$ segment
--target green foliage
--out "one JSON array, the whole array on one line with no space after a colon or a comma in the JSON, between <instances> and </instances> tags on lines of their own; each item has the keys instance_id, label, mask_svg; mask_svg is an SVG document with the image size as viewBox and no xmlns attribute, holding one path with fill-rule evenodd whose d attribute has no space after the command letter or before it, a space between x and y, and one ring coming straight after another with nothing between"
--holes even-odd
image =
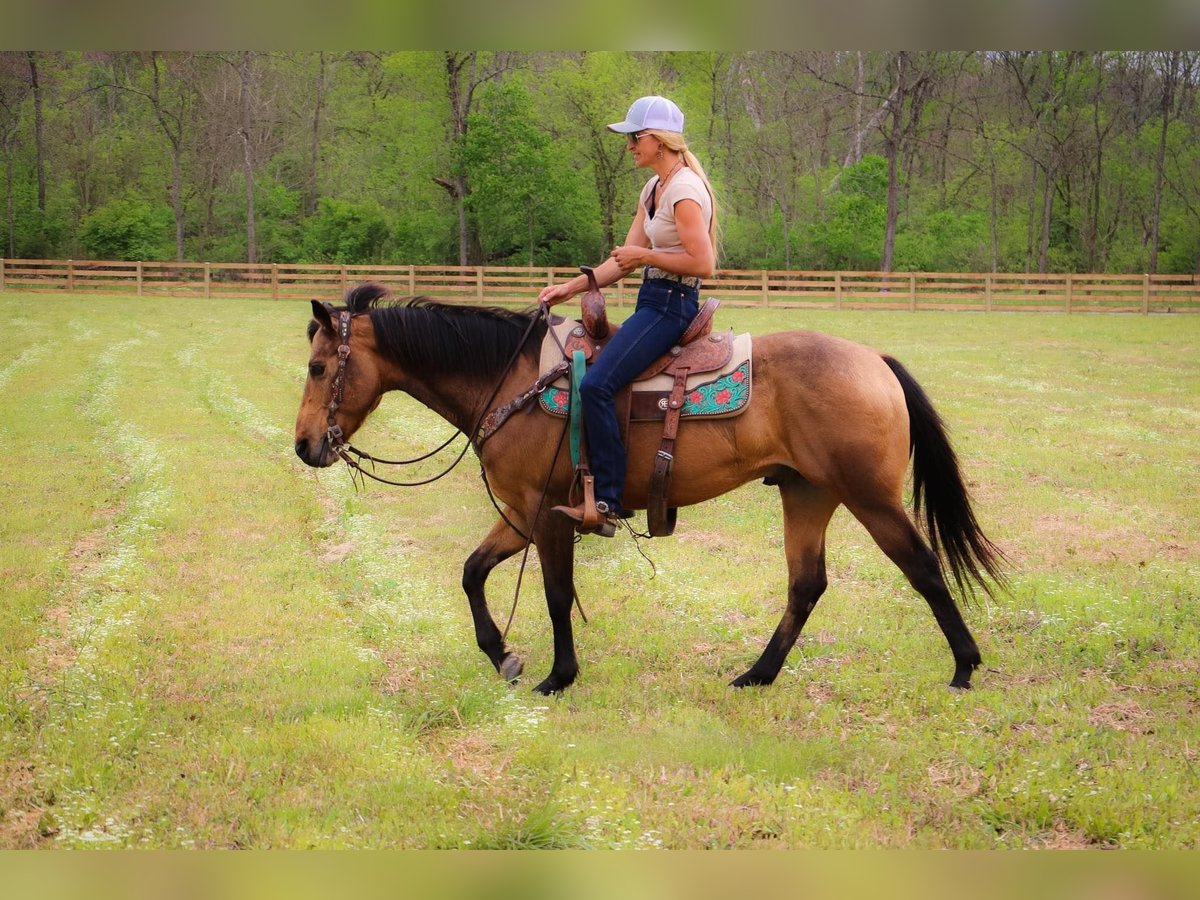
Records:
<instances>
[{"instance_id":1,"label":"green foliage","mask_svg":"<svg viewBox=\"0 0 1200 900\"><path fill-rule=\"evenodd\" d=\"M887 163L882 157L869 155L843 172L838 191L828 200L829 218L825 221L818 221L809 226L810 240L822 253L818 266L831 269L878 269L886 221L887 197Z\"/></svg>"},{"instance_id":2,"label":"green foliage","mask_svg":"<svg viewBox=\"0 0 1200 900\"><path fill-rule=\"evenodd\" d=\"M93 258L116 260L158 260L167 258L166 248L169 244L172 219L170 209L162 205L153 205L145 199L128 197L115 200L101 207L84 219L80 231L80 239Z\"/></svg>"},{"instance_id":3,"label":"green foliage","mask_svg":"<svg viewBox=\"0 0 1200 900\"><path fill-rule=\"evenodd\" d=\"M598 253L597 226L598 210L583 174L573 167L569 152L553 142L546 130L538 125L529 94L518 82L488 87L480 101L480 113L472 116L462 158L472 187L469 206L479 228L487 260L494 262L531 265L560 264L561 259L592 260Z\"/></svg>"},{"instance_id":4,"label":"green foliage","mask_svg":"<svg viewBox=\"0 0 1200 900\"><path fill-rule=\"evenodd\" d=\"M467 118L464 141L456 137L445 53L435 51L256 54L248 98L260 261L336 260L434 264L458 262L459 202L446 185L465 175L468 251L494 263L566 265L599 258L624 235L644 172L633 169L618 137L605 130L639 94L662 93L678 101L686 114L688 139L718 190L725 238L721 266L877 269L882 259L887 178L884 156L891 120L880 104L895 88L896 53L806 51L478 52L459 69L458 99ZM1045 265L1049 270L1145 271L1157 217L1159 270L1193 272L1200 218L1200 93L1177 84L1162 147L1164 58L1144 51L913 52L907 56L920 95L905 98L894 267L989 269L995 220L998 268L1015 272L1040 265L1044 195L1052 201ZM0 169L0 211L0 250L22 257L75 257L105 253L174 256L173 220L163 225L162 212L179 196L187 257L240 260L247 254L239 73L236 54L183 52L149 53L38 52L43 119L39 146L25 54L10 51L0 68ZM38 158L44 172L45 200L38 199ZM861 162L841 170L861 150Z\"/></svg>"},{"instance_id":5,"label":"green foliage","mask_svg":"<svg viewBox=\"0 0 1200 900\"><path fill-rule=\"evenodd\" d=\"M382 263L382 249L390 231L383 213L376 203L357 204L330 198L320 198L317 214L305 220L303 226L303 258L317 262L356 263Z\"/></svg>"},{"instance_id":6,"label":"green foliage","mask_svg":"<svg viewBox=\"0 0 1200 900\"><path fill-rule=\"evenodd\" d=\"M961 271L972 272L989 271L991 266L990 240L986 215L977 212L959 213L952 210L942 210L927 215L907 229L897 234L895 264L896 270L923 271Z\"/></svg>"},{"instance_id":7,"label":"green foliage","mask_svg":"<svg viewBox=\"0 0 1200 900\"><path fill-rule=\"evenodd\" d=\"M1195 274L1198 270L1198 262L1197 255L1200 250L1200 223L1179 211L1172 211L1164 221L1160 235L1159 272L1166 274Z\"/></svg>"}]
</instances>

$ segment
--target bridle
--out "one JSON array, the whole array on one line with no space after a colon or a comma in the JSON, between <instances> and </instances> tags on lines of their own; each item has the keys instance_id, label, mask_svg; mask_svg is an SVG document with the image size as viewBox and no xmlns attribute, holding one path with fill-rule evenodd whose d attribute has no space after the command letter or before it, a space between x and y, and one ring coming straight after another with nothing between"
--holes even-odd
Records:
<instances>
[{"instance_id":1,"label":"bridle","mask_svg":"<svg viewBox=\"0 0 1200 900\"><path fill-rule=\"evenodd\" d=\"M409 482L390 480L381 477L363 467L360 461L365 461L375 464L399 466L410 465L426 460L450 445L463 432L459 429L437 448L419 457L406 460L389 460L376 457L355 447L346 440L343 430L336 422L336 414L344 400L346 369L351 352L350 341L351 321L357 315L347 310L341 310L338 317L337 337L339 341L337 370L332 383L331 398L328 404L326 446L356 473L382 483L398 486L419 486L431 483L445 476L461 462L470 444L465 444L462 450L450 465L440 473L424 480Z\"/></svg>"}]
</instances>

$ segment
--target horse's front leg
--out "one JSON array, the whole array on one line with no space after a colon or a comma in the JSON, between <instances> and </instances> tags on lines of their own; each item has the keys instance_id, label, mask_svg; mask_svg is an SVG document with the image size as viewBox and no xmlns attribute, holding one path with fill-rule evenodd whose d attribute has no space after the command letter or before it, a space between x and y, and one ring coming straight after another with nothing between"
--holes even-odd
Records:
<instances>
[{"instance_id":1,"label":"horse's front leg","mask_svg":"<svg viewBox=\"0 0 1200 900\"><path fill-rule=\"evenodd\" d=\"M544 588L553 631L554 657L551 672L534 690L546 695L563 690L575 680L578 670L571 620L572 606L574 597L573 570L574 530L568 522L542 517L534 534L543 576Z\"/></svg>"},{"instance_id":2,"label":"horse's front leg","mask_svg":"<svg viewBox=\"0 0 1200 900\"><path fill-rule=\"evenodd\" d=\"M492 528L484 540L469 557L464 565L462 584L468 599L474 623L477 644L500 674L508 681L515 681L522 672L523 663L517 655L506 650L502 635L490 613L485 596L485 583L490 572L500 563L522 550L526 540L501 518ZM510 507L506 507L503 514L518 528L525 528L524 520Z\"/></svg>"}]
</instances>

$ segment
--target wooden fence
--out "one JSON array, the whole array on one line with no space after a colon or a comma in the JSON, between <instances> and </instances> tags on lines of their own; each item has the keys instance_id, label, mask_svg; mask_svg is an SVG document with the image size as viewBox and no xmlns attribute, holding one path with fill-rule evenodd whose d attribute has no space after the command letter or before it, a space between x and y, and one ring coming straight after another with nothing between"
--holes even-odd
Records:
<instances>
[{"instance_id":1,"label":"wooden fence","mask_svg":"<svg viewBox=\"0 0 1200 900\"><path fill-rule=\"evenodd\" d=\"M781 271L722 270L705 282L704 295L718 297L729 306L764 306L787 308L1143 313L1200 312L1200 278L1188 275L1071 274ZM572 268L206 263L0 259L0 290L194 297L257 297L269 299L336 299L350 286L366 280L382 281L400 295L424 295L444 300L480 303L532 302L540 288L578 273ZM606 290L608 299L619 306L634 301L641 276L634 274Z\"/></svg>"}]
</instances>

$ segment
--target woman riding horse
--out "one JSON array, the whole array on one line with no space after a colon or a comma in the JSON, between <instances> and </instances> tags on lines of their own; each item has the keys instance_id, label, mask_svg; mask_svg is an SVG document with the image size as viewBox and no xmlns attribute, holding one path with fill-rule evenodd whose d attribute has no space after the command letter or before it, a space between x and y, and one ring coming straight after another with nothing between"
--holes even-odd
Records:
<instances>
[{"instance_id":1,"label":"woman riding horse","mask_svg":"<svg viewBox=\"0 0 1200 900\"><path fill-rule=\"evenodd\" d=\"M621 500L626 478L626 455L615 410L615 397L619 390L675 345L697 313L700 279L711 276L715 265L716 202L703 169L683 138L684 116L675 103L660 96L645 96L633 102L624 121L607 126L610 130L627 135L626 144L636 166L653 170L657 177L645 184L626 240L593 272L600 288L616 282L638 266L645 267L635 309L581 381L580 394L600 525L584 526L585 506L554 506L554 511L574 521L578 531L612 536L618 515L626 515ZM589 286L584 275L543 289L538 299L549 306L567 300Z\"/></svg>"}]
</instances>

